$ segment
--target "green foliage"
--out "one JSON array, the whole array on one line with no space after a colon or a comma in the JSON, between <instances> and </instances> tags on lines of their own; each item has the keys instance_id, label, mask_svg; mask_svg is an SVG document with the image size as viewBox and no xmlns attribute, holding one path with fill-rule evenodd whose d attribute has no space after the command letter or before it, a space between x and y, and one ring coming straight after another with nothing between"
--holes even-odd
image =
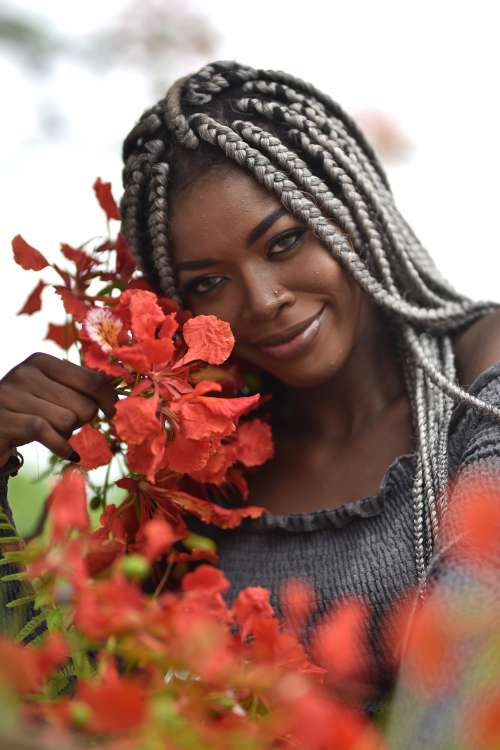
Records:
<instances>
[{"instance_id":1,"label":"green foliage","mask_svg":"<svg viewBox=\"0 0 500 750\"><path fill-rule=\"evenodd\" d=\"M31 467L25 466L17 476L9 479L8 494L16 528L20 536L27 536L33 532L43 512L43 503L49 492L49 478L38 479Z\"/></svg>"}]
</instances>

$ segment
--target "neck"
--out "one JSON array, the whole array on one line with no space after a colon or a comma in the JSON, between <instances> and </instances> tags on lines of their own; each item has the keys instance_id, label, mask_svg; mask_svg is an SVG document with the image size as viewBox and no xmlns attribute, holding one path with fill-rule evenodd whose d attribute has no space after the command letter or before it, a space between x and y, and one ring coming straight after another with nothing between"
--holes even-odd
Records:
<instances>
[{"instance_id":1,"label":"neck","mask_svg":"<svg viewBox=\"0 0 500 750\"><path fill-rule=\"evenodd\" d=\"M355 439L369 424L380 416L406 392L403 371L397 356L390 329L378 311L367 308L360 321L360 331L355 345L343 365L330 380L318 386L307 388L288 388L280 398L278 428L284 431L296 429L314 439L345 442Z\"/></svg>"}]
</instances>

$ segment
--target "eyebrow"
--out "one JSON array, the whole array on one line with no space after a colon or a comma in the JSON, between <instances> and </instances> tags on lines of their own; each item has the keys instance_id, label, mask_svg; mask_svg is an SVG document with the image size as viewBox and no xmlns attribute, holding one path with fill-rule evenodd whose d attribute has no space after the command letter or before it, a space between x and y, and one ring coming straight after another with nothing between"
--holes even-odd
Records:
<instances>
[{"instance_id":1,"label":"eyebrow","mask_svg":"<svg viewBox=\"0 0 500 750\"><path fill-rule=\"evenodd\" d=\"M284 207L280 207L272 212L259 223L249 234L247 240L247 244L250 245L254 243L258 239L282 216L288 213Z\"/></svg>"},{"instance_id":2,"label":"eyebrow","mask_svg":"<svg viewBox=\"0 0 500 750\"><path fill-rule=\"evenodd\" d=\"M247 245L249 246L255 242L280 218L289 212L284 207L280 207L272 212L260 222L257 226L252 229L247 238ZM216 265L218 261L211 258L186 261L181 261L174 264L174 271L187 270L196 270Z\"/></svg>"}]
</instances>

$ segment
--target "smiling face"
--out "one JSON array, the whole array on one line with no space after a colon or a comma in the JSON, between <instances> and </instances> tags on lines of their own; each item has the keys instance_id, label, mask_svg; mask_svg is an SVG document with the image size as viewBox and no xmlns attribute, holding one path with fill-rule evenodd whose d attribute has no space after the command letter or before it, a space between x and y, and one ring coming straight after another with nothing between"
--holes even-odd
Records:
<instances>
[{"instance_id":1,"label":"smiling face","mask_svg":"<svg viewBox=\"0 0 500 750\"><path fill-rule=\"evenodd\" d=\"M170 204L170 232L174 265L177 271L179 292L187 307L195 314L212 314L230 323L236 342L235 351L246 360L269 372L283 382L296 387L314 386L326 382L344 365L361 333L367 300L361 289L346 273L312 231L287 211L277 198L239 168L212 168L188 187L172 196ZM280 344L268 339L290 339Z\"/></svg>"}]
</instances>

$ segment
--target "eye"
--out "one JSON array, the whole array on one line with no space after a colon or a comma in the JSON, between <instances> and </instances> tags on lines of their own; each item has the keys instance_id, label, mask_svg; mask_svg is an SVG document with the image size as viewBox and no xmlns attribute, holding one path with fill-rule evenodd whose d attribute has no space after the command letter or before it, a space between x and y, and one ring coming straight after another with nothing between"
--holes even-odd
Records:
<instances>
[{"instance_id":1,"label":"eye","mask_svg":"<svg viewBox=\"0 0 500 750\"><path fill-rule=\"evenodd\" d=\"M193 294L200 295L207 294L214 290L216 287L220 286L220 282L216 280L224 280L223 277L217 276L208 276L206 277L198 278L194 279L186 284L183 290L185 294Z\"/></svg>"},{"instance_id":2,"label":"eye","mask_svg":"<svg viewBox=\"0 0 500 750\"><path fill-rule=\"evenodd\" d=\"M307 231L307 229L303 227L297 227L286 231L271 240L269 244L269 251L268 255L272 256L285 254L300 245ZM279 248L277 251L271 252L272 248Z\"/></svg>"}]
</instances>

